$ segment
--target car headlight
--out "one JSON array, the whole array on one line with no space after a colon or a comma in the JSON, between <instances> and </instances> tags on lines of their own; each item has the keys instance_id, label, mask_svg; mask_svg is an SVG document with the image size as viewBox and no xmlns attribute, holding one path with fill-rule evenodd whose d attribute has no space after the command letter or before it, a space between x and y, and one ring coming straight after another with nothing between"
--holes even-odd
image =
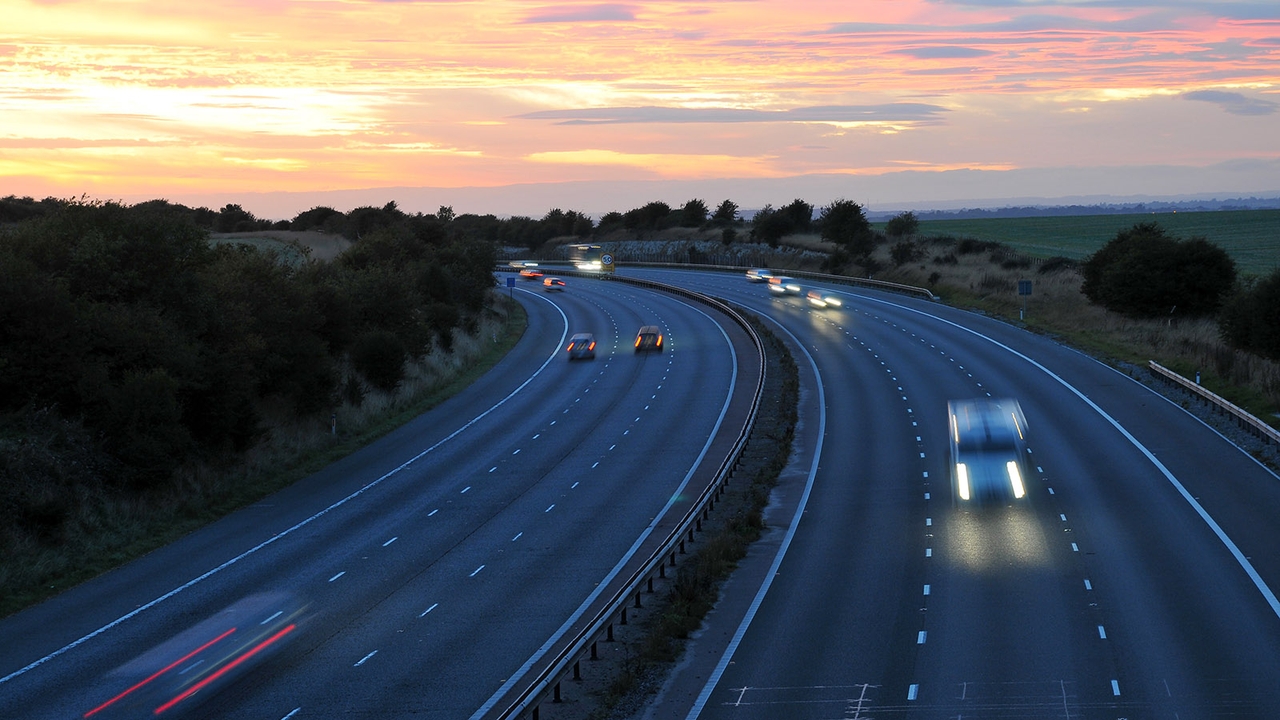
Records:
<instances>
[{"instance_id":1,"label":"car headlight","mask_svg":"<svg viewBox=\"0 0 1280 720\"><path fill-rule=\"evenodd\" d=\"M967 468L964 463L957 463L956 467L957 483L958 492L961 499L967 501L970 499L970 489Z\"/></svg>"},{"instance_id":2,"label":"car headlight","mask_svg":"<svg viewBox=\"0 0 1280 720\"><path fill-rule=\"evenodd\" d=\"M1006 465L1011 482L1015 498L1022 498L1025 494L1025 490L1018 465L1017 461L1009 461Z\"/></svg>"}]
</instances>

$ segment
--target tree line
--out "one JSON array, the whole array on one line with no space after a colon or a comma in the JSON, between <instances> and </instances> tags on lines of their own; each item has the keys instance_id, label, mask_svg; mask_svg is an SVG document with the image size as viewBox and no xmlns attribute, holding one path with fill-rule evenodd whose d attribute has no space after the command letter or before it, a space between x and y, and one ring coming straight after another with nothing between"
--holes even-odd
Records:
<instances>
[{"instance_id":1,"label":"tree line","mask_svg":"<svg viewBox=\"0 0 1280 720\"><path fill-rule=\"evenodd\" d=\"M640 239L649 233L678 228L719 231L725 245L743 239L776 247L782 236L813 232L846 248L854 257L868 254L876 239L862 205L841 199L819 209L800 199L776 208L769 203L755 213L750 223L743 220L738 203L726 198L712 210L705 201L695 198L675 207L657 200L629 210L605 212L597 223L584 212L553 208L540 218L521 216L499 217L492 214L455 214L450 206L441 206L436 214L403 213L394 201L382 206L359 206L345 213L323 205L299 213L290 220L262 220L238 204L228 204L217 210L204 207L192 208L158 199L133 206L140 210L148 208L186 219L194 226L215 233L248 232L274 230L315 231L342 236L354 241L382 228L405 226L418 233L425 224L443 226L449 238L474 240L537 251L550 240L563 237L598 238L623 230ZM0 225L42 218L74 201L10 196L0 199ZM890 221L885 233L894 237L914 233L917 222L913 213L905 212Z\"/></svg>"},{"instance_id":2,"label":"tree line","mask_svg":"<svg viewBox=\"0 0 1280 720\"><path fill-rule=\"evenodd\" d=\"M175 468L191 460L220 461L252 447L263 431L263 408L269 404L301 417L330 412L342 393L359 393L366 385L391 390L402 378L406 361L438 348L450 350L454 331L472 328L490 297L496 253L493 244L453 235L439 217L388 212L361 230L359 242L332 262L291 266L270 253L240 245L212 244L195 211L159 200L130 206L112 202L58 201L14 221L10 202L0 232L0 411L11 430L16 418L43 412L80 423L114 468L108 480L125 488L146 488L166 480Z\"/></svg>"}]
</instances>

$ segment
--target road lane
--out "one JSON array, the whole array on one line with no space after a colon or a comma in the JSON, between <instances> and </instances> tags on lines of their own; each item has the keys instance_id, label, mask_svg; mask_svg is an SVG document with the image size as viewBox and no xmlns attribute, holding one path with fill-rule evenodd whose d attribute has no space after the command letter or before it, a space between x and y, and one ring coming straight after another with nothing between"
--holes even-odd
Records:
<instances>
[{"instance_id":1,"label":"road lane","mask_svg":"<svg viewBox=\"0 0 1280 720\"><path fill-rule=\"evenodd\" d=\"M729 340L709 315L673 298L605 283L576 283L561 295L524 294L531 327L509 359L474 388L331 468L172 546L0 624L7 638L22 638L1 650L0 715L7 717L64 717L85 712L103 692L94 681L130 658L245 595L268 588L285 589L309 602L305 630L271 664L204 702L200 711L223 717L324 717L340 712L393 716L423 712L453 717L468 715L564 621L659 515L699 457L734 388ZM219 566L219 571L28 671L13 672ZM567 362L561 339L584 325L596 332L602 348L595 362ZM636 356L630 342L641 322L663 324L671 339L667 353ZM74 609L97 606L102 610L79 617ZM509 396L507 403L480 418L498 399Z\"/></svg>"},{"instance_id":2,"label":"road lane","mask_svg":"<svg viewBox=\"0 0 1280 720\"><path fill-rule=\"evenodd\" d=\"M1280 509L1277 478L1193 418L1137 383L1065 347L989 319L922 302L865 291L848 292L844 310L813 311L729 276L704 274L684 282L766 313L790 329L815 356L827 394L828 437L812 496L780 572L700 717L967 716L1000 717L1271 717L1280 716L1280 673L1275 656L1280 624L1265 589L1276 586L1275 548L1266 539ZM952 509L947 478L945 401L987 394L1020 398L1031 426L1033 489L1028 507L980 513ZM649 708L646 717L684 717L689 697L670 690L671 706ZM841 327L855 342L832 335L831 327ZM688 664L686 673L706 672L706 665ZM673 273L642 273L673 281ZM1240 549L1236 559L1224 538Z\"/></svg>"}]
</instances>

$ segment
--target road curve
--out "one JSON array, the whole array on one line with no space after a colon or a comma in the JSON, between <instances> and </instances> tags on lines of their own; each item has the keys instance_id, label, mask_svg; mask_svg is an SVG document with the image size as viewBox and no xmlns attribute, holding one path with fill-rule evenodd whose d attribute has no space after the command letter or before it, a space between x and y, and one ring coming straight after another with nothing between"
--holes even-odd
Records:
<instances>
[{"instance_id":1,"label":"road curve","mask_svg":"<svg viewBox=\"0 0 1280 720\"><path fill-rule=\"evenodd\" d=\"M631 270L636 275L679 284L738 303L771 319L792 344L802 372L802 415L796 457L782 479L769 520L774 529L745 562L678 670L642 718L1016 717L1163 718L1212 717L1280 718L1280 608L1272 591L1280 586L1280 552L1272 537L1280 506L1280 479L1191 415L1139 383L1069 348L995 320L900 296L839 287L845 307L818 309L729 275ZM948 475L946 401L988 395L1019 398L1030 425L1030 503L975 512L953 506Z\"/></svg>"},{"instance_id":2,"label":"road curve","mask_svg":"<svg viewBox=\"0 0 1280 720\"><path fill-rule=\"evenodd\" d=\"M193 635L230 625L245 603L261 609L264 627L277 622L268 603L278 603L296 623L279 645L243 663L250 672L207 685L162 713L230 718L377 717L466 717L479 708L581 612L585 601L605 584L679 506L703 464L717 464L708 447L715 428L742 410L741 387L753 388L732 359L747 342L731 323L682 299L617 283L572 279L562 294L523 285L514 293L529 313L529 330L506 359L469 389L355 454L180 541L0 622L0 718L147 717L174 696L166 673L132 691L135 672L180 640L202 647ZM599 343L594 361L569 362L563 349L568 333L593 331ZM659 324L668 335L665 353L634 354L633 333L643 324ZM170 672L200 676L206 651L200 650Z\"/></svg>"}]
</instances>

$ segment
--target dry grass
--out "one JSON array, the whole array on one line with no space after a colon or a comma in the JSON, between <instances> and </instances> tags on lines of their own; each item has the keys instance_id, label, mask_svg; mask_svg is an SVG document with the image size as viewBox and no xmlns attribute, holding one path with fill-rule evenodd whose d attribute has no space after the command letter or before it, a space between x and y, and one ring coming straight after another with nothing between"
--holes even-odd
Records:
<instances>
[{"instance_id":1,"label":"dry grass","mask_svg":"<svg viewBox=\"0 0 1280 720\"><path fill-rule=\"evenodd\" d=\"M232 243L247 244L261 249L275 251L286 257L302 257L330 262L354 243L343 236L312 231L290 231L268 230L261 231L230 233L214 233L209 237L213 243Z\"/></svg>"}]
</instances>

